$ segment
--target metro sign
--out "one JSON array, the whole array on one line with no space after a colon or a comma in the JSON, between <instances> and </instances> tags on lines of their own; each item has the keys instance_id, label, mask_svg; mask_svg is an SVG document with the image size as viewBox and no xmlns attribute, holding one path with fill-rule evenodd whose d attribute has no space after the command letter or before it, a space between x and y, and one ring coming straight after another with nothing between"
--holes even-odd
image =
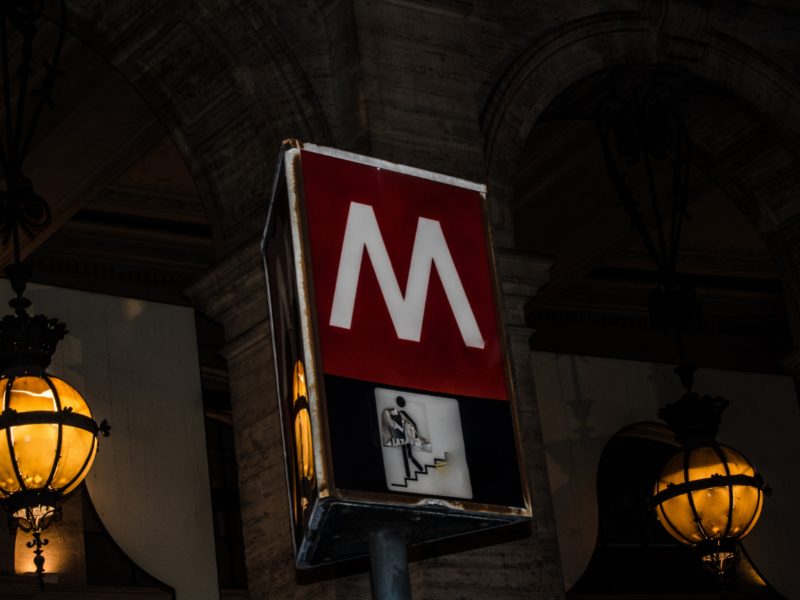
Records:
<instances>
[{"instance_id":1,"label":"metro sign","mask_svg":"<svg viewBox=\"0 0 800 600\"><path fill-rule=\"evenodd\" d=\"M517 427L498 311L491 249L485 219L484 186L330 149L307 145L286 149L278 172L263 246L267 270L274 345L298 567L307 567L366 554L366 534L370 527L402 523L412 543L435 540L527 518L532 514L520 462Z\"/></svg>"}]
</instances>

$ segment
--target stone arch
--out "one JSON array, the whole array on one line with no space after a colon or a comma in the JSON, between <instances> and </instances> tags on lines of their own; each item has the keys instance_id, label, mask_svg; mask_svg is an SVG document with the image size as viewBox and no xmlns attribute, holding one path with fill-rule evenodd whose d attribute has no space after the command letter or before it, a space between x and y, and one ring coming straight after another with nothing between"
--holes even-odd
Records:
<instances>
[{"instance_id":1,"label":"stone arch","mask_svg":"<svg viewBox=\"0 0 800 600\"><path fill-rule=\"evenodd\" d=\"M178 5L155 2L111 3L100 0L76 0L68 2L70 31L109 61L147 102L177 144L195 180L211 221L217 254L223 255L260 230L280 140L289 137L326 142L331 135L305 74L293 58L281 33L264 10L254 3L218 0L203 2L191 0Z\"/></svg>"},{"instance_id":2,"label":"stone arch","mask_svg":"<svg viewBox=\"0 0 800 600\"><path fill-rule=\"evenodd\" d=\"M722 87L763 115L763 119L751 119L747 125L756 129L770 123L773 133L760 149L762 161L752 159L752 155L716 157L718 178L737 191L731 196L742 200L740 206L763 235L770 237L800 212L800 205L793 198L799 188L797 147L793 139L800 131L800 83L766 57L724 33L708 29L708 14L695 17L698 27L690 32L697 47L689 53L671 46L669 25L647 13L632 12L596 15L565 24L537 41L510 66L484 109L482 120L487 177L493 202L492 214L500 243L513 246L513 235L506 226L510 217L507 206L513 194L513 181L526 140L541 113L559 93L577 81L604 69L628 65L652 65L679 68ZM766 176L780 181L779 194L766 197L761 187Z\"/></svg>"}]
</instances>

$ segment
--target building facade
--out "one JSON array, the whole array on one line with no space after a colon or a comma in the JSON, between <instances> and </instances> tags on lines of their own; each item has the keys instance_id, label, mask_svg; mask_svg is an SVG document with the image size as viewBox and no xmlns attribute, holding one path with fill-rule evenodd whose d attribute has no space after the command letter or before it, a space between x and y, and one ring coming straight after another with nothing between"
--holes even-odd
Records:
<instances>
[{"instance_id":1,"label":"building facade","mask_svg":"<svg viewBox=\"0 0 800 600\"><path fill-rule=\"evenodd\" d=\"M697 366L761 376L751 389L764 391L775 376L782 394L800 367L794 347L800 294L800 145L800 9L790 1L696 2L685 0L553 1L421 0L180 0L175 2L70 0L64 79L32 159L31 174L54 211L52 226L25 246L41 283L189 307L197 311L198 347L205 410L232 427L246 577L246 598L370 598L369 574L362 562L308 575L294 570L260 238L281 140L295 138L487 184L503 311L523 434L524 456L535 516L528 528L412 551L411 577L415 599L614 597L671 597L653 581L628 592L602 583L576 587L592 555L564 529L553 460L558 434L546 428L559 404L547 375L546 356L586 356L651 363L675 363L670 347L647 323L646 298L652 269L619 207L596 140L594 103L610 85L628 89L664 80L679 92L692 145L692 215L678 267L693 276L708 324L693 339ZM615 433L601 398L593 409L574 404L575 425L596 430L593 466ZM751 555L764 589L738 593L800 597L797 584L782 566L771 571ZM797 423L797 399L771 408L774 422ZM795 452L793 445L755 445L766 455ZM621 428L643 419L644 412L633 410L618 420ZM570 514L597 514L591 497ZM790 471L775 478L776 505L783 490ZM769 439L769 431L753 431L752 436Z\"/></svg>"}]
</instances>

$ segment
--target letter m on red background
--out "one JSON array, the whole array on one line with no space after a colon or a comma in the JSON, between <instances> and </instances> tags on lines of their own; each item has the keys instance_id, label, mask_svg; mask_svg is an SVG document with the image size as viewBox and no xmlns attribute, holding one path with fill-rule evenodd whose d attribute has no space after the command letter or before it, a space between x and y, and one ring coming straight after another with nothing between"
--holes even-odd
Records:
<instances>
[{"instance_id":1,"label":"letter m on red background","mask_svg":"<svg viewBox=\"0 0 800 600\"><path fill-rule=\"evenodd\" d=\"M305 150L301 153L315 302L323 367L326 374L444 394L507 400L505 368L500 338L481 194L475 189Z\"/></svg>"}]
</instances>

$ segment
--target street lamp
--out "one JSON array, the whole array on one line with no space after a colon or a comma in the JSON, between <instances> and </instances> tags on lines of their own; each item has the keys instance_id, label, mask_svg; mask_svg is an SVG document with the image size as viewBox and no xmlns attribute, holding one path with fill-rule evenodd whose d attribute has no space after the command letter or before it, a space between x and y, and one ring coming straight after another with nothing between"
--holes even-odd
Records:
<instances>
[{"instance_id":1,"label":"street lamp","mask_svg":"<svg viewBox=\"0 0 800 600\"><path fill-rule=\"evenodd\" d=\"M42 549L48 542L41 533L61 517L59 501L76 488L87 475L96 454L99 434L109 435L108 423L97 425L84 398L65 381L46 372L58 343L67 332L65 323L40 314L31 316L27 311L32 302L23 296L32 271L21 259L20 238L22 232L30 237L50 224L51 212L47 202L35 192L33 182L25 175L24 162L30 152L42 111L50 103L66 32L66 2L61 0L52 3L60 8L57 36L48 57L33 57L44 45L34 42L43 19L44 2L40 0L4 0L0 5L0 49L4 127L0 128L0 163L5 190L0 190L0 234L5 245L11 242L14 262L4 269L16 294L9 303L15 312L0 319L0 501L21 530L33 534L27 546L33 549L36 572L41 584L45 561Z\"/></svg>"},{"instance_id":2,"label":"street lamp","mask_svg":"<svg viewBox=\"0 0 800 600\"><path fill-rule=\"evenodd\" d=\"M669 424L684 448L668 461L655 485L652 501L659 520L669 534L680 542L694 547L707 567L720 576L736 562L738 541L752 530L760 515L763 504L763 481L749 461L738 451L717 443L715 439L722 412L728 403L724 399L700 395L692 390L695 367L688 362L684 334L692 332L702 320L702 312L693 287L677 270L683 220L687 213L692 148L678 97L668 86L655 83L644 91L634 88L626 98L613 90L598 105L597 126L605 163L621 203L658 271L659 283L649 297L651 323L665 334L675 335L678 363L676 370L686 391L681 398L659 411L659 416ZM637 192L629 183L637 175L647 182L644 194ZM643 195L650 203L640 201Z\"/></svg>"},{"instance_id":3,"label":"street lamp","mask_svg":"<svg viewBox=\"0 0 800 600\"><path fill-rule=\"evenodd\" d=\"M694 548L708 569L720 576L736 563L738 542L752 530L760 516L764 499L762 479L753 466L738 450L716 443L715 438L722 412L727 405L725 400L690 392L674 403L659 411L659 416L670 424L684 448L669 459L654 486L652 502L660 523L670 535L680 542Z\"/></svg>"},{"instance_id":4,"label":"street lamp","mask_svg":"<svg viewBox=\"0 0 800 600\"><path fill-rule=\"evenodd\" d=\"M0 322L0 477L0 500L21 530L33 536L27 546L34 549L36 572L40 577L44 570L42 547L48 543L41 533L61 517L60 500L74 490L86 476L97 452L98 434L109 435L108 423L97 424L86 401L79 392L65 381L46 372L57 343L66 333L65 324L42 315L31 316L23 309L12 315L6 315Z\"/></svg>"}]
</instances>

